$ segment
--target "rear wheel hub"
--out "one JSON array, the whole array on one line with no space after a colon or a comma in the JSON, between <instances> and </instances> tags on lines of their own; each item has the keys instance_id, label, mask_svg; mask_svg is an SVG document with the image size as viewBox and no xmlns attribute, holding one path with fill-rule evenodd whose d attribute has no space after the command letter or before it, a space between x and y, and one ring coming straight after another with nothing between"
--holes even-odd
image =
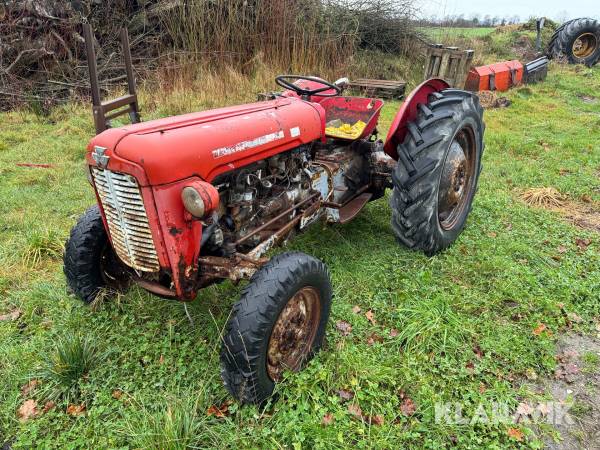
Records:
<instances>
[{"instance_id":1,"label":"rear wheel hub","mask_svg":"<svg viewBox=\"0 0 600 450\"><path fill-rule=\"evenodd\" d=\"M448 230L454 227L468 203L468 199L474 174L475 161L474 154L475 145L473 131L469 128L465 128L458 133L452 142L445 159L440 181L438 197L438 217L440 224L443 229Z\"/></svg>"},{"instance_id":2,"label":"rear wheel hub","mask_svg":"<svg viewBox=\"0 0 600 450\"><path fill-rule=\"evenodd\" d=\"M584 33L577 38L573 44L572 50L575 57L582 59L586 58L593 54L596 50L598 46L598 40L597 36L592 33Z\"/></svg>"}]
</instances>

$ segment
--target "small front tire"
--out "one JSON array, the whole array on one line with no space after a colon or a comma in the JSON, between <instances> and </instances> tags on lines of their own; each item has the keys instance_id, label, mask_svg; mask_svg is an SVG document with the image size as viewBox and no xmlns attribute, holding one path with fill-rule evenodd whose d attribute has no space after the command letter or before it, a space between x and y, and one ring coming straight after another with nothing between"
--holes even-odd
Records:
<instances>
[{"instance_id":1,"label":"small front tire","mask_svg":"<svg viewBox=\"0 0 600 450\"><path fill-rule=\"evenodd\" d=\"M126 291L130 283L130 277L125 267L118 259L112 248L102 220L99 205L93 205L79 219L76 225L72 228L70 236L65 245L65 251L63 257L63 268L69 289L79 298L86 303L92 303L102 291L108 295Z\"/></svg>"},{"instance_id":2,"label":"small front tire","mask_svg":"<svg viewBox=\"0 0 600 450\"><path fill-rule=\"evenodd\" d=\"M298 371L320 348L323 342L332 299L332 288L328 271L324 263L314 257L298 252L289 252L274 257L254 275L243 291L241 298L235 305L225 331L221 353L221 373L224 384L229 393L242 403L261 404L272 395L276 382L280 381L285 370Z\"/></svg>"}]
</instances>

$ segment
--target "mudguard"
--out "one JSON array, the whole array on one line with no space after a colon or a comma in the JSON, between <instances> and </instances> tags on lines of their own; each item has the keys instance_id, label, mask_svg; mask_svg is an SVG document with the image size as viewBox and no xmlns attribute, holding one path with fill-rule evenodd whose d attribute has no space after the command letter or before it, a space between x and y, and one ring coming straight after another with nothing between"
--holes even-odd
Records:
<instances>
[{"instance_id":1,"label":"mudguard","mask_svg":"<svg viewBox=\"0 0 600 450\"><path fill-rule=\"evenodd\" d=\"M407 131L407 124L417 118L418 109L417 108L418 104L427 104L429 95L451 87L448 83L441 79L429 79L413 90L401 106L394 119L389 129L384 146L384 152L395 160L398 160L397 150L397 146L403 142Z\"/></svg>"}]
</instances>

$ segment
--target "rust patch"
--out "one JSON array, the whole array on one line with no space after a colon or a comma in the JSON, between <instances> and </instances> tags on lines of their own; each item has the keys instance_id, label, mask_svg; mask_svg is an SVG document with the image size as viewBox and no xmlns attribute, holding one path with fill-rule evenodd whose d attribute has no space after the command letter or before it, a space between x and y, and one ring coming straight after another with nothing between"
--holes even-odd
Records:
<instances>
[{"instance_id":1,"label":"rust patch","mask_svg":"<svg viewBox=\"0 0 600 450\"><path fill-rule=\"evenodd\" d=\"M294 371L299 370L309 355L318 329L320 318L320 296L315 288L308 286L299 290L288 302L277 319L270 337L267 353L267 370L270 378L275 381L279 380L284 370L288 369Z\"/></svg>"},{"instance_id":2,"label":"rust patch","mask_svg":"<svg viewBox=\"0 0 600 450\"><path fill-rule=\"evenodd\" d=\"M179 282L181 293L182 293L181 300L194 300L196 293L196 285L198 273L198 267L193 265L188 265L185 260L181 255L177 265L178 266Z\"/></svg>"},{"instance_id":3,"label":"rust patch","mask_svg":"<svg viewBox=\"0 0 600 450\"><path fill-rule=\"evenodd\" d=\"M182 234L183 232L183 230L174 226L169 229L169 233L173 236L177 236L178 234Z\"/></svg>"}]
</instances>

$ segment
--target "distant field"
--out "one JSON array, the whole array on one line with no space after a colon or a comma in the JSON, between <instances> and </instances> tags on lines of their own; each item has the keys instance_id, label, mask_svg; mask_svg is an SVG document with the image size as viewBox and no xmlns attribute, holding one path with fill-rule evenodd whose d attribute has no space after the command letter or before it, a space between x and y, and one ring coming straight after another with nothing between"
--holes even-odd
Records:
<instances>
[{"instance_id":1,"label":"distant field","mask_svg":"<svg viewBox=\"0 0 600 450\"><path fill-rule=\"evenodd\" d=\"M431 38L434 39L439 39L451 37L463 37L467 38L474 37L482 37L490 34L496 29L493 27L481 27L473 28L451 27L421 27L420 30Z\"/></svg>"}]
</instances>

